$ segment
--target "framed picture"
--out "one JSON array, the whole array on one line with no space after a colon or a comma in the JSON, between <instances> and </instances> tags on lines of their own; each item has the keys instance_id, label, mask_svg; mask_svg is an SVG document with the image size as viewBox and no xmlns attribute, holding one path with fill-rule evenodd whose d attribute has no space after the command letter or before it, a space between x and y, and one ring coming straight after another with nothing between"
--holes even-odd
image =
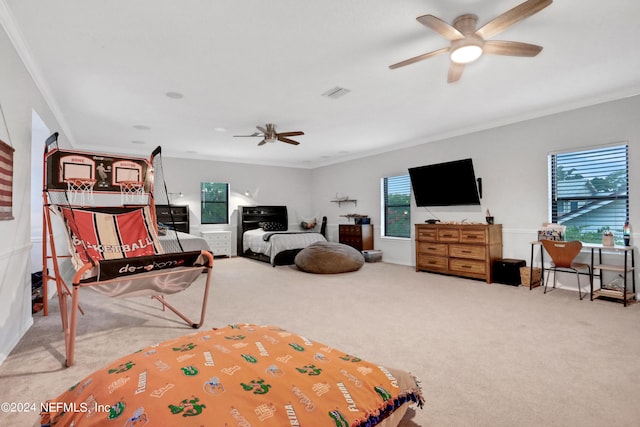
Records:
<instances>
[{"instance_id":1,"label":"framed picture","mask_svg":"<svg viewBox=\"0 0 640 427\"><path fill-rule=\"evenodd\" d=\"M0 220L10 220L14 219L12 213L13 164L14 148L1 140L0 141Z\"/></svg>"}]
</instances>

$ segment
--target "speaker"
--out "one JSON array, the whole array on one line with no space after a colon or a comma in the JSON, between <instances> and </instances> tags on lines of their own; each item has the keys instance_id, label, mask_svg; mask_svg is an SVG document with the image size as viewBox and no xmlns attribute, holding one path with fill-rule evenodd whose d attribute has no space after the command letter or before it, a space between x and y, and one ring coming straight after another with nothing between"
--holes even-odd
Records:
<instances>
[{"instance_id":1,"label":"speaker","mask_svg":"<svg viewBox=\"0 0 640 427\"><path fill-rule=\"evenodd\" d=\"M493 262L493 282L515 286L519 286L521 284L520 267L526 266L526 261L517 259L498 259Z\"/></svg>"}]
</instances>

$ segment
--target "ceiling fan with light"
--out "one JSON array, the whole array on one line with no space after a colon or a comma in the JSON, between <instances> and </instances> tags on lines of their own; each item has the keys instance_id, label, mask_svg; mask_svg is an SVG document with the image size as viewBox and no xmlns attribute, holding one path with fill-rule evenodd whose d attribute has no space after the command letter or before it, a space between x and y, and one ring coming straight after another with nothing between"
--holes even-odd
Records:
<instances>
[{"instance_id":1,"label":"ceiling fan with light","mask_svg":"<svg viewBox=\"0 0 640 427\"><path fill-rule=\"evenodd\" d=\"M275 124L266 124L266 128L261 126L255 126L261 132L255 132L250 135L233 135L236 137L260 137L264 138L258 143L258 146L263 145L268 142L274 142L279 141L294 145L299 145L299 142L288 138L292 136L297 136L304 135L304 132L300 131L294 131L277 133L275 129L276 128Z\"/></svg>"},{"instance_id":2,"label":"ceiling fan with light","mask_svg":"<svg viewBox=\"0 0 640 427\"><path fill-rule=\"evenodd\" d=\"M450 46L426 53L389 66L392 69L412 64L437 55L448 52L451 60L448 75L448 83L457 82L461 77L465 64L475 61L483 54L531 57L535 56L542 50L541 46L521 42L488 40L495 35L505 30L516 23L542 10L551 4L553 0L528 0L511 9L495 18L480 28L476 30L477 16L472 14L465 14L456 18L451 25L432 15L425 15L417 17L417 21L438 33L450 41Z\"/></svg>"}]
</instances>

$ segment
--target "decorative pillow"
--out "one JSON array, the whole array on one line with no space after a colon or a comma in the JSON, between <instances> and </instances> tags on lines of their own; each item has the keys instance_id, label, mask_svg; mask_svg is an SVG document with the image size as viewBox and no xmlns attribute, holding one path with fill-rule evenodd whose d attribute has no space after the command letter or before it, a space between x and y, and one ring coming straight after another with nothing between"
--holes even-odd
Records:
<instances>
[{"instance_id":1,"label":"decorative pillow","mask_svg":"<svg viewBox=\"0 0 640 427\"><path fill-rule=\"evenodd\" d=\"M266 221L259 224L261 228L265 231L286 231L287 227L283 224L278 222L268 222Z\"/></svg>"},{"instance_id":2,"label":"decorative pillow","mask_svg":"<svg viewBox=\"0 0 640 427\"><path fill-rule=\"evenodd\" d=\"M303 219L302 220L300 224L302 230L312 230L317 226L318 222L316 218L314 217L315 218Z\"/></svg>"}]
</instances>

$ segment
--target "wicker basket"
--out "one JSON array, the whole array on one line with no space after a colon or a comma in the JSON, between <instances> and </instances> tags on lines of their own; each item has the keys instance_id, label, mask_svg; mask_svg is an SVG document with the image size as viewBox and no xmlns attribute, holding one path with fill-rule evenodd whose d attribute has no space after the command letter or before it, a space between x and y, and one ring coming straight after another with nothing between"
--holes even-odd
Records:
<instances>
[{"instance_id":1,"label":"wicker basket","mask_svg":"<svg viewBox=\"0 0 640 427\"><path fill-rule=\"evenodd\" d=\"M530 283L531 267L521 267L520 269L521 285L527 287L534 288L540 286L541 279L541 275L542 271L541 268L533 267L533 271L532 275L533 287Z\"/></svg>"}]
</instances>

